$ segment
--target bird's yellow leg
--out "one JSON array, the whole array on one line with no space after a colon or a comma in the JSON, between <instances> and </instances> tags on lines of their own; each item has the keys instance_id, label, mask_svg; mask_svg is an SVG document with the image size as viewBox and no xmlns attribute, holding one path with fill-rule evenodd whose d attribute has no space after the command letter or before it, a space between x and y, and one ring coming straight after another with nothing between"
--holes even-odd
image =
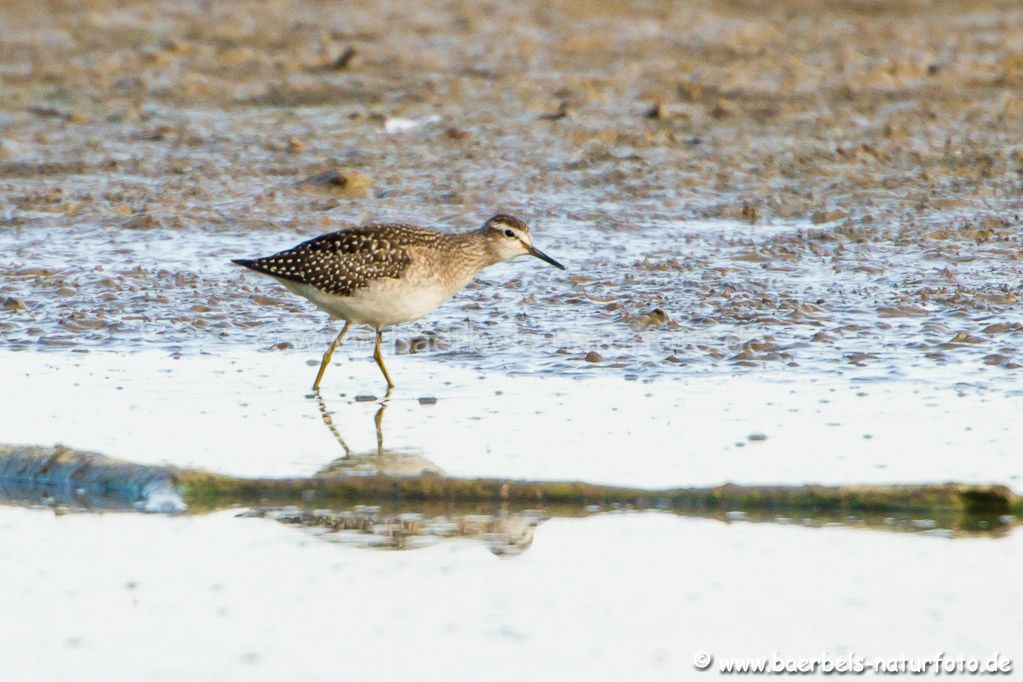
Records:
<instances>
[{"instance_id":1,"label":"bird's yellow leg","mask_svg":"<svg viewBox=\"0 0 1023 682\"><path fill-rule=\"evenodd\" d=\"M326 368L329 364L334 350L340 345L350 326L350 322L346 321L344 327L328 348L324 355L313 386L313 391L318 391L320 384Z\"/></svg>"},{"instance_id":2,"label":"bird's yellow leg","mask_svg":"<svg viewBox=\"0 0 1023 682\"><path fill-rule=\"evenodd\" d=\"M383 438L382 423L383 415L388 405L388 401L392 392L392 387L388 387L387 391L374 418L377 440L377 455L383 456Z\"/></svg>"},{"instance_id":3,"label":"bird's yellow leg","mask_svg":"<svg viewBox=\"0 0 1023 682\"><path fill-rule=\"evenodd\" d=\"M382 337L382 331L378 329L376 332L376 339L375 344L374 357L386 380L389 389L394 387L394 384L386 368L384 363L381 349Z\"/></svg>"}]
</instances>

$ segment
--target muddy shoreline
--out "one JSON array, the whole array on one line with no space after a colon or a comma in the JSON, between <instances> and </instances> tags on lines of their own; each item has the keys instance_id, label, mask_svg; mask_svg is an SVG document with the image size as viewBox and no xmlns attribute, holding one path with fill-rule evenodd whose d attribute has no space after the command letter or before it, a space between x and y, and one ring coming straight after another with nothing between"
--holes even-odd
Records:
<instances>
[{"instance_id":1,"label":"muddy shoreline","mask_svg":"<svg viewBox=\"0 0 1023 682\"><path fill-rule=\"evenodd\" d=\"M1023 11L1012 2L907 2L896 11L873 2L837 3L825 0L627 4L522 3L492 7L460 2L426 7L408 16L400 2L329 13L313 2L219 3L209 11L155 0L124 7L98 0L73 10L46 3L8 2L0 12L5 32L0 51L0 304L0 344L20 349L127 349L150 345L177 352L312 348L332 334L327 321L271 283L244 277L225 263L345 225L395 218L466 230L500 209L526 216L547 249L569 263L571 275L559 278L521 264L494 272L433 316L394 335L398 350L427 333L445 338L446 359L488 370L582 373L594 370L648 377L709 369L779 366L831 372L955 365L996 375L1020 368L1020 198L1023 127ZM347 182L301 183L303 179L333 168ZM541 366L516 359L522 351L542 357Z\"/></svg>"}]
</instances>

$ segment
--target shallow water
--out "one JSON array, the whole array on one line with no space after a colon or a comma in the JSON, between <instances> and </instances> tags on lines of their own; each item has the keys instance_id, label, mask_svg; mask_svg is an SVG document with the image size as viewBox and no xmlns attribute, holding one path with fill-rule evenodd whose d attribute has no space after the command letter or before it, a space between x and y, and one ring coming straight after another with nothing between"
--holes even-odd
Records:
<instances>
[{"instance_id":1,"label":"shallow water","mask_svg":"<svg viewBox=\"0 0 1023 682\"><path fill-rule=\"evenodd\" d=\"M511 554L484 538L428 534L397 545L376 534L308 528L232 510L174 517L0 506L0 533L8 550L0 556L0 629L8 633L4 668L19 681L98 675L111 680L347 679L372 670L385 677L414 674L425 680L542 677L688 679L700 650L718 656L933 656L937 649L965 656L1019 656L1023 621L1015 609L992 609L991 603L1016 604L1021 596L1014 568L1023 557L1020 533L955 539L926 519L893 522L889 530L768 524L686 518L662 513L612 513L542 520ZM390 369L401 382L381 413L382 384L365 342L336 353L321 401L306 393L315 367L303 351L179 355L171 352L0 353L5 441L65 442L137 462L178 464L249 476L309 476L326 469L405 465L437 468L451 475L573 479L656 487L743 482L752 483L962 481L1018 483L1018 390L1004 381L975 386L946 375L804 377L784 371L634 380L594 373L579 378L477 372L428 354L394 357ZM380 412L382 447L379 451L374 417Z\"/></svg>"},{"instance_id":2,"label":"shallow water","mask_svg":"<svg viewBox=\"0 0 1023 682\"><path fill-rule=\"evenodd\" d=\"M918 227L895 232L874 228L863 243L849 243L840 228L788 222L758 227L733 222L657 221L645 215L643 228L583 230L557 218L538 227L537 242L570 266L565 274L529 258L494 267L427 319L400 328L387 338L401 348L423 333L436 339L430 350L455 363L481 370L568 375L594 373L651 377L754 368L785 368L816 373L884 372L897 376L909 369L958 367L973 380L998 381L1020 366L1015 340L1023 331L1014 314L1020 278L1015 245L970 243L972 232L946 234L946 227ZM231 257L269 254L344 223L245 232L232 229L138 230L101 227L86 222L71 228L35 227L0 231L1 345L14 349L135 349L142 345L186 352L288 347L321 352L337 329L325 316L272 281L229 264Z\"/></svg>"},{"instance_id":3,"label":"shallow water","mask_svg":"<svg viewBox=\"0 0 1023 682\"><path fill-rule=\"evenodd\" d=\"M449 540L409 552L380 551L321 541L293 527L223 512L197 517L160 517L117 514L55 516L50 512L0 507L0 528L6 549L0 556L0 628L4 633L4 671L13 679L197 680L356 679L371 671L383 679L411 675L423 680L614 679L691 679L695 652L707 651L717 656L811 656L856 653L871 657L954 655L1019 657L1023 618L1017 609L992 606L1018 604L1023 596L1015 571L1023 559L1023 534L997 539L947 539L827 528L817 529L696 520L655 513L610 514L583 519L552 519L539 527L530 550L510 558L497 558L475 540Z\"/></svg>"},{"instance_id":4,"label":"shallow water","mask_svg":"<svg viewBox=\"0 0 1023 682\"><path fill-rule=\"evenodd\" d=\"M388 400L380 422L386 451L414 454L451 475L587 481L646 487L713 485L729 481L748 484L962 482L1005 483L1019 490L1020 465L1015 446L1023 436L1018 418L1023 396L1014 386L947 385L946 380L824 376L801 380L784 372L634 381L600 375L581 378L514 376L468 371L426 356L410 355L390 359L390 369L401 384ZM316 369L304 352L236 353L229 356L192 355L176 358L165 352L55 354L0 352L0 372L7 380L0 407L5 416L4 441L47 444L62 442L135 462L175 464L246 476L310 476L346 453L376 454L375 421L384 389L368 344L357 344L336 355L322 388L322 403L307 393ZM337 434L322 421L326 411Z\"/></svg>"}]
</instances>

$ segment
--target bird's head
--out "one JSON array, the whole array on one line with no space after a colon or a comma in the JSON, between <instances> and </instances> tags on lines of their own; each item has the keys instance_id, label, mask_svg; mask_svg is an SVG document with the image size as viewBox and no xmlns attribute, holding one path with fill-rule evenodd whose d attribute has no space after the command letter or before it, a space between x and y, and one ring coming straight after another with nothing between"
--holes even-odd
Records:
<instances>
[{"instance_id":1,"label":"bird's head","mask_svg":"<svg viewBox=\"0 0 1023 682\"><path fill-rule=\"evenodd\" d=\"M498 214L489 219L482 227L482 231L489 241L493 253L497 262L502 262L519 256L530 255L538 258L564 271L564 266L534 246L530 229L522 220L506 214Z\"/></svg>"}]
</instances>

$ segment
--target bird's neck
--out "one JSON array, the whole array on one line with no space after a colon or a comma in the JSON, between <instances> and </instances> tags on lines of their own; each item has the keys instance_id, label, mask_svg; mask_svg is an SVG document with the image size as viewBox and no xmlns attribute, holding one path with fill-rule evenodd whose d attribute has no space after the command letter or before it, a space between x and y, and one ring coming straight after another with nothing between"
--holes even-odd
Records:
<instances>
[{"instance_id":1,"label":"bird's neck","mask_svg":"<svg viewBox=\"0 0 1023 682\"><path fill-rule=\"evenodd\" d=\"M492 247L490 242L480 230L452 235L454 249L460 253L460 257L455 260L459 265L451 270L451 276L459 289L470 281L481 271L488 266L498 263L500 259Z\"/></svg>"}]
</instances>

